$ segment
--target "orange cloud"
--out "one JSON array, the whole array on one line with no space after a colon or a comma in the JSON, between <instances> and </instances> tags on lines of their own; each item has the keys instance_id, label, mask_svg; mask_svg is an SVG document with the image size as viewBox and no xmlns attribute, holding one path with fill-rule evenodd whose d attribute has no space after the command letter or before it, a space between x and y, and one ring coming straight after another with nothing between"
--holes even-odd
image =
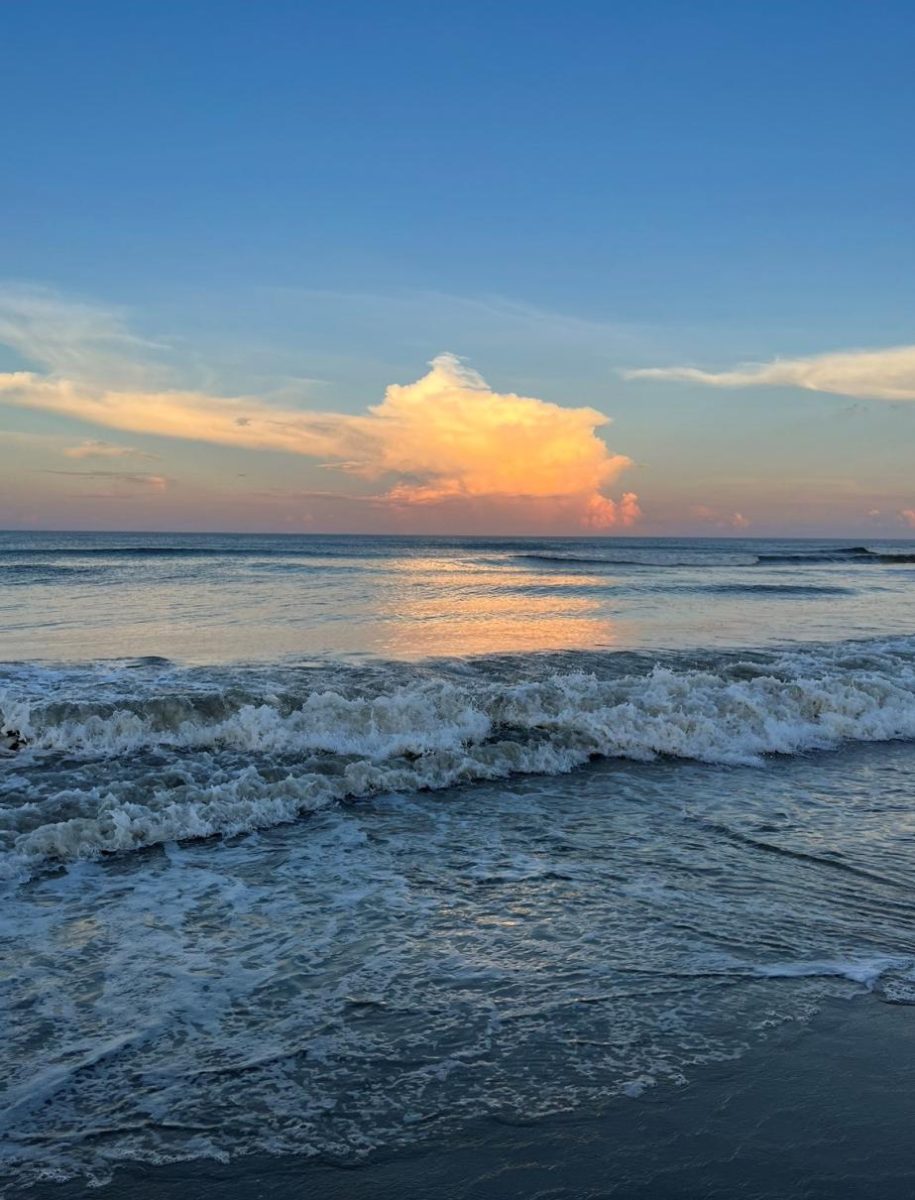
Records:
<instances>
[{"instance_id":1,"label":"orange cloud","mask_svg":"<svg viewBox=\"0 0 915 1200\"><path fill-rule=\"evenodd\" d=\"M371 408L368 418L350 418L349 429L362 440L363 456L345 463L343 469L375 479L390 474L401 477L388 495L400 503L428 503L456 497L485 497L576 498L580 503L582 524L598 526L629 523L639 514L634 495L618 506L602 492L631 462L626 456L611 454L595 431L610 420L592 408L567 408L538 399L491 391L480 376L450 354L434 359L429 373L412 385L388 387L383 403Z\"/></svg>"},{"instance_id":2,"label":"orange cloud","mask_svg":"<svg viewBox=\"0 0 915 1200\"><path fill-rule=\"evenodd\" d=\"M352 418L273 408L257 397L220 397L194 391L108 390L91 383L28 372L0 373L0 397L22 407L54 412L109 428L250 448L281 450L320 457L332 456L340 447L343 424Z\"/></svg>"},{"instance_id":3,"label":"orange cloud","mask_svg":"<svg viewBox=\"0 0 915 1200\"><path fill-rule=\"evenodd\" d=\"M114 429L242 447L283 451L316 458L343 472L389 485L381 498L394 505L426 505L464 500L531 501L536 509L550 501L578 525L596 530L634 523L640 515L637 497L630 491L616 502L605 491L632 462L626 456L611 453L597 431L611 420L590 407L570 408L535 398L491 391L481 377L450 354L435 358L428 373L413 384L389 386L382 401L363 416L277 407L256 396L220 397L197 391L151 389L110 390L90 376L81 380L54 373L13 372L0 375L0 397L22 407L49 411ZM90 456L78 447L72 457Z\"/></svg>"},{"instance_id":4,"label":"orange cloud","mask_svg":"<svg viewBox=\"0 0 915 1200\"><path fill-rule=\"evenodd\" d=\"M611 527L615 525L631 526L642 517L637 495L633 492L625 492L618 502L599 494L591 495L586 504L581 524L596 529Z\"/></svg>"}]
</instances>

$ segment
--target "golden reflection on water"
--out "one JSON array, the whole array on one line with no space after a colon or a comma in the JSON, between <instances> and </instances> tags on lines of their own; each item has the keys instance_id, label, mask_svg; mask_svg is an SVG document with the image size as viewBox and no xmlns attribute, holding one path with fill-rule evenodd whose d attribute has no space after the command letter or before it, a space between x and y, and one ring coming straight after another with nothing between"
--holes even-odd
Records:
<instances>
[{"instance_id":1,"label":"golden reflection on water","mask_svg":"<svg viewBox=\"0 0 915 1200\"><path fill-rule=\"evenodd\" d=\"M790 572L791 583L811 583L810 596L784 598L785 570L736 563L715 574L713 587L705 564L687 565L674 572L568 558L530 555L500 546L423 547L344 539L343 552L285 553L271 542L250 551L182 556L80 552L80 543L59 552L49 549L47 564L26 548L23 563L13 564L20 584L0 587L0 662L46 660L62 662L154 656L198 664L323 656L412 658L612 648L740 646L869 637L903 629L911 611L910 571L881 572L876 587L859 567L829 569L834 591L818 589L824 567Z\"/></svg>"},{"instance_id":2,"label":"golden reflection on water","mask_svg":"<svg viewBox=\"0 0 915 1200\"><path fill-rule=\"evenodd\" d=\"M453 560L403 559L394 564L397 585L387 592L379 609L381 643L375 649L393 657L441 655L445 656L606 647L618 641L619 632L615 621L607 614L601 601L586 589L605 590L613 585L609 580L581 574L550 574L546 579L523 570L471 567Z\"/></svg>"},{"instance_id":3,"label":"golden reflection on water","mask_svg":"<svg viewBox=\"0 0 915 1200\"><path fill-rule=\"evenodd\" d=\"M455 556L405 554L399 557L335 559L282 562L277 560L198 564L116 564L102 586L67 587L33 586L4 621L20 657L60 659L159 656L190 662L257 660L309 654L379 655L404 659L428 657L607 647L619 643L622 626L611 613L616 579L573 570L535 571L502 561L468 563Z\"/></svg>"}]
</instances>

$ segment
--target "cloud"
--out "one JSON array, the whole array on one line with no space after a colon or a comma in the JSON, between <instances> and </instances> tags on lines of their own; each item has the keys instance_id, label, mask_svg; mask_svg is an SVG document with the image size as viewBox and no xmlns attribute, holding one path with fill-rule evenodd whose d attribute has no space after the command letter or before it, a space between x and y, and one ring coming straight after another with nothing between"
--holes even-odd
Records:
<instances>
[{"instance_id":1,"label":"cloud","mask_svg":"<svg viewBox=\"0 0 915 1200\"><path fill-rule=\"evenodd\" d=\"M637 495L633 492L625 492L618 502L599 494L592 495L586 503L581 521L583 525L596 529L606 528L615 525L631 526L637 522L642 516Z\"/></svg>"},{"instance_id":2,"label":"cloud","mask_svg":"<svg viewBox=\"0 0 915 1200\"><path fill-rule=\"evenodd\" d=\"M760 386L791 387L864 399L895 401L915 401L915 344L878 350L854 350L793 359L777 359L771 362L742 364L732 371L710 372L691 367L650 368L626 371L625 378L694 383L723 388L739 388Z\"/></svg>"},{"instance_id":3,"label":"cloud","mask_svg":"<svg viewBox=\"0 0 915 1200\"><path fill-rule=\"evenodd\" d=\"M69 493L69 498L77 500L107 500L130 501L140 499L148 499L157 494L164 493L170 486L172 481L165 476L109 471L72 471L46 470L42 473L90 481L97 485L93 490L81 490Z\"/></svg>"},{"instance_id":4,"label":"cloud","mask_svg":"<svg viewBox=\"0 0 915 1200\"><path fill-rule=\"evenodd\" d=\"M66 457L82 460L91 459L132 459L150 461L156 461L158 456L145 452L133 447L119 445L101 440L85 440L78 445L64 448L63 453Z\"/></svg>"},{"instance_id":5,"label":"cloud","mask_svg":"<svg viewBox=\"0 0 915 1200\"><path fill-rule=\"evenodd\" d=\"M103 381L109 386L122 386L148 379L163 370L155 365L154 356L164 346L139 337L129 331L121 314L90 304L61 299L55 292L45 288L5 286L0 289L0 344L10 347L28 360L40 363L60 375L76 379Z\"/></svg>"},{"instance_id":6,"label":"cloud","mask_svg":"<svg viewBox=\"0 0 915 1200\"><path fill-rule=\"evenodd\" d=\"M381 404L370 408L368 417L348 419L347 432L355 435L357 449L343 465L344 470L371 478L392 474L401 478L393 491L399 501L425 503L455 496L581 497L597 520L603 491L631 462L624 456L611 454L595 431L610 420L592 408L567 408L538 399L491 391L481 377L450 354L437 356L427 374L412 385L390 385Z\"/></svg>"},{"instance_id":7,"label":"cloud","mask_svg":"<svg viewBox=\"0 0 915 1200\"><path fill-rule=\"evenodd\" d=\"M737 510L729 514L711 506L705 505L693 505L690 510L691 515L699 521L721 528L745 529L751 525L751 520Z\"/></svg>"},{"instance_id":8,"label":"cloud","mask_svg":"<svg viewBox=\"0 0 915 1200\"><path fill-rule=\"evenodd\" d=\"M47 469L42 473L76 478L109 480L120 484L124 484L155 491L163 491L167 489L171 481L165 476L154 474L134 473L103 470L75 471Z\"/></svg>"},{"instance_id":9,"label":"cloud","mask_svg":"<svg viewBox=\"0 0 915 1200\"><path fill-rule=\"evenodd\" d=\"M902 520L906 522L910 527L915 528L915 508L907 508L901 510L899 514Z\"/></svg>"},{"instance_id":10,"label":"cloud","mask_svg":"<svg viewBox=\"0 0 915 1200\"><path fill-rule=\"evenodd\" d=\"M532 397L492 391L479 375L450 353L437 356L424 376L412 384L388 386L383 401L359 415L289 408L259 396L227 396L160 386L156 376L142 386L109 386L105 378L112 354L125 355L133 344L120 324L103 313L97 334L92 333L85 308L67 318L51 305L50 333L41 324L42 305L30 300L15 344L49 370L0 373L0 399L23 408L47 411L109 428L253 449L282 451L314 458L337 471L383 485L379 501L400 507L484 500L538 512L551 505L575 523L592 530L632 524L640 515L637 497L629 491L617 502L606 491L632 462L625 455L611 453L598 433L611 420L591 407L568 407ZM87 442L66 452L75 458L127 456L138 451L99 441ZM6 329L14 323L7 302ZM78 332L91 346L79 346ZM119 379L131 372L116 370Z\"/></svg>"}]
</instances>

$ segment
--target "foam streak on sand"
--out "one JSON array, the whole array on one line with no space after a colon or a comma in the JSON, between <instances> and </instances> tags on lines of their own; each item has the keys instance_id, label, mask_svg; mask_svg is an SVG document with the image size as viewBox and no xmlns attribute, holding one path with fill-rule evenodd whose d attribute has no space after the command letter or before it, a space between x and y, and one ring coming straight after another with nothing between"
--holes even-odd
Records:
<instances>
[{"instance_id":1,"label":"foam streak on sand","mask_svg":"<svg viewBox=\"0 0 915 1200\"><path fill-rule=\"evenodd\" d=\"M463 669L393 667L365 672L339 665L320 678L292 667L265 672L224 669L205 672L114 670L108 665L88 672L8 670L0 691L0 725L26 742L2 786L3 873L16 880L41 867L180 839L227 835L280 824L334 802L389 792L414 792L521 774L561 775L596 757L649 761L659 756L726 765L760 765L768 754L788 755L853 742L915 738L915 642L905 640L744 656L726 654L699 666L674 659L643 671L620 670L614 656L584 656L577 671L505 660Z\"/></svg>"}]
</instances>

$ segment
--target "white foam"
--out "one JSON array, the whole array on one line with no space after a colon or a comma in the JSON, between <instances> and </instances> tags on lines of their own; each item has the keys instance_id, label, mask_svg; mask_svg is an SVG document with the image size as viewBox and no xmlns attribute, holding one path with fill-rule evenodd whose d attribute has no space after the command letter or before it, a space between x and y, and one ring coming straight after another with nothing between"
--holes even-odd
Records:
<instances>
[{"instance_id":1,"label":"white foam","mask_svg":"<svg viewBox=\"0 0 915 1200\"><path fill-rule=\"evenodd\" d=\"M80 767L52 797L4 809L6 857L0 870L16 879L43 861L71 861L178 839L237 833L286 822L334 801L503 778L516 773L563 774L597 755L645 761L661 756L734 766L762 764L766 756L830 748L845 742L915 738L915 663L909 646L904 652L835 650L780 655L749 663L726 659L715 670L656 668L650 672L606 678L582 670L531 679L418 677L360 694L357 676L341 676L341 684L295 696L274 679L254 698L239 694L234 675L219 692L175 688L182 680L171 675L167 695L150 681L99 688L101 700L87 700L84 677L75 699L46 698L37 688L9 685L0 695L0 724L28 739L28 749L18 755L17 769L64 760ZM132 765L143 754L181 771L191 759L213 764L208 780L192 772L181 786L161 786L148 768L131 791ZM92 762L117 759L118 786L87 785Z\"/></svg>"},{"instance_id":2,"label":"white foam","mask_svg":"<svg viewBox=\"0 0 915 1200\"><path fill-rule=\"evenodd\" d=\"M913 964L912 959L895 956L877 956L870 958L843 960L821 960L775 963L757 966L753 972L761 977L773 979L822 978L837 977L873 989L876 983L888 972L910 969Z\"/></svg>"}]
</instances>

